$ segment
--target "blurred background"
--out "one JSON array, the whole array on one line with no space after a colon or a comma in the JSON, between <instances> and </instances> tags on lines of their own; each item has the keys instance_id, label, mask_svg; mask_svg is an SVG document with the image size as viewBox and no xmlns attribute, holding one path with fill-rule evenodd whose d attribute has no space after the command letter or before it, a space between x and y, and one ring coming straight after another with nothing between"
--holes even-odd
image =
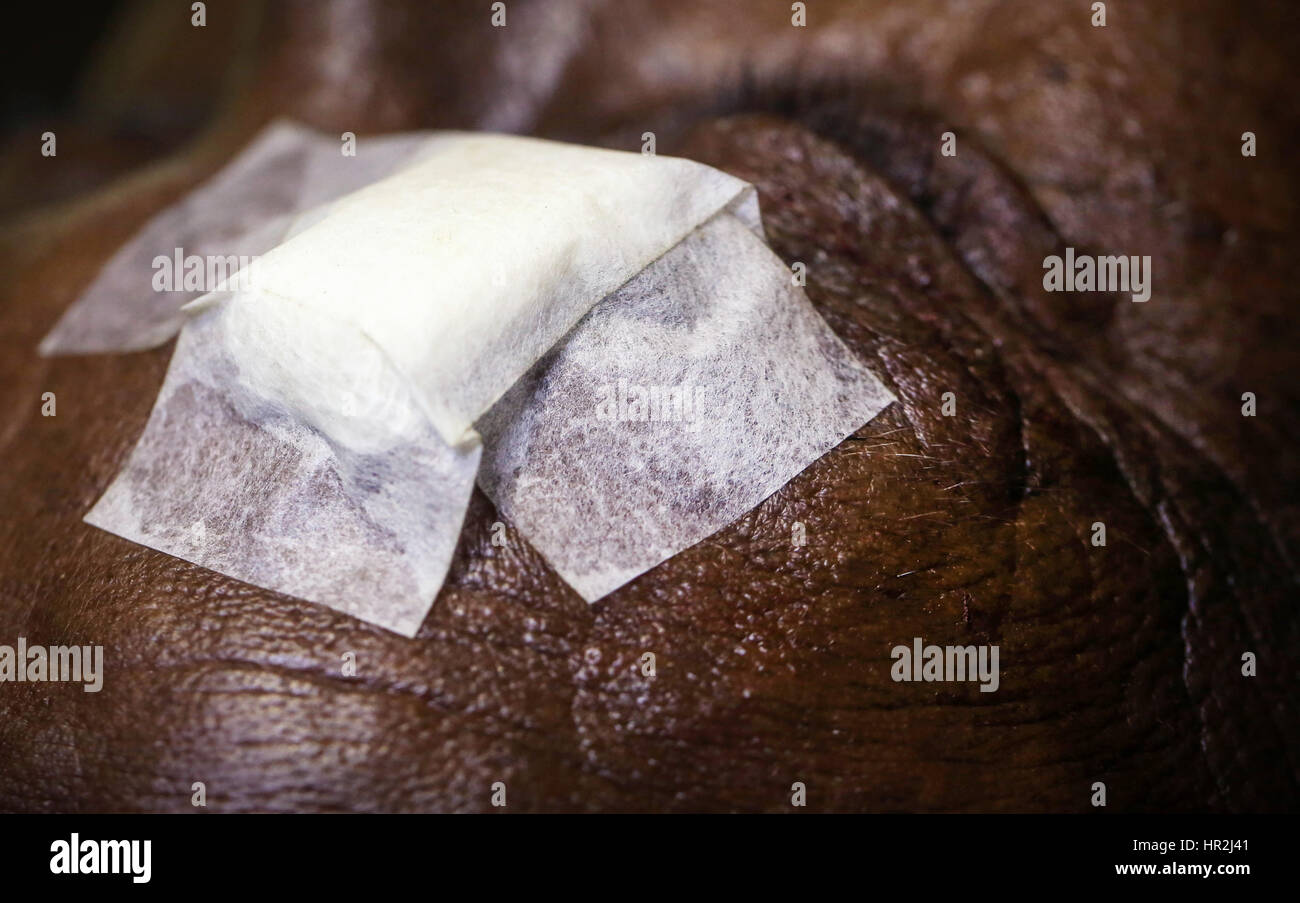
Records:
<instances>
[{"instance_id":1,"label":"blurred background","mask_svg":"<svg viewBox=\"0 0 1300 903\"><path fill-rule=\"evenodd\" d=\"M177 43L196 34L170 25L168 20L186 11L189 4L127 0L101 0L73 7L50 3L22 4L5 13L13 25L10 35L19 35L0 57L5 91L0 122L0 219L6 219L31 208L80 194L177 147L210 117L217 97L212 89L226 68L195 69L178 78L154 80L133 61L118 52L123 45L151 44L155 57L175 48L181 58L205 61ZM49 178L49 167L39 173L41 134L53 130L63 146L63 163L56 178Z\"/></svg>"}]
</instances>

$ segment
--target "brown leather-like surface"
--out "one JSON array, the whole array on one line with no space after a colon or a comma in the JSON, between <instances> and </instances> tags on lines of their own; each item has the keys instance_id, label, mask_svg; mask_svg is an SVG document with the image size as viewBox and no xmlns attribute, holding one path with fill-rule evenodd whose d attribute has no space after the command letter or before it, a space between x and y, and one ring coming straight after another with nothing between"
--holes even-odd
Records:
<instances>
[{"instance_id":1,"label":"brown leather-like surface","mask_svg":"<svg viewBox=\"0 0 1300 903\"><path fill-rule=\"evenodd\" d=\"M206 783L209 810L490 810L491 784L506 782L510 810L790 810L791 783L806 783L809 810L1091 811L1092 783L1106 782L1109 810L1294 810L1300 797L1297 594L1295 180L1287 161L1299 138L1285 3L1112 4L1107 28L1091 28L1087 4L922 2L810 4L808 29L792 29L788 3L510 3L507 29L491 29L486 5L244 4L258 28L232 59L247 70L202 137L184 151L79 200L31 213L0 235L0 455L0 643L103 644L107 670L100 694L61 684L0 684L0 808L43 811L190 810L191 783ZM41 360L35 345L118 245L153 213L191 188L277 112L339 132L422 127L506 128L633 149L653 130L661 152L698 158L757 184L772 247L788 262L805 262L810 300L901 400L749 514L590 608L510 529L504 549L490 543L494 508L476 491L449 579L415 641L215 574L86 526L80 519L115 475L143 427L171 352ZM1042 259L1069 244L1087 252L1153 256L1152 300L1042 291ZM891 681L889 649L919 636L929 644L999 644L1001 688ZM121 39L137 73L179 72L178 50ZM1242 158L1240 133L1259 135L1259 157ZM79 153L63 139L48 178ZM957 133L958 157L938 154L945 130ZM56 392L58 416L41 417L41 393ZM1240 415L1245 391L1259 396L1258 417ZM1094 521L1106 523L1106 547L1089 543ZM1258 656L1258 677L1241 676L1246 651ZM942 393L956 393L957 416L941 415ZM357 676L341 675L343 653L355 652ZM791 544L794 522L806 524L807 545ZM646 651L657 659L653 679L638 667Z\"/></svg>"}]
</instances>

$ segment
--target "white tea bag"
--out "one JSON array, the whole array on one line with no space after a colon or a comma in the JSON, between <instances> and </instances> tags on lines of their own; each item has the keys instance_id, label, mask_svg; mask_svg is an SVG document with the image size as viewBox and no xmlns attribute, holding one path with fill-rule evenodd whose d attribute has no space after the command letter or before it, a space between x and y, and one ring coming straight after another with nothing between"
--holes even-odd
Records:
<instances>
[{"instance_id":1,"label":"white tea bag","mask_svg":"<svg viewBox=\"0 0 1300 903\"><path fill-rule=\"evenodd\" d=\"M792 280L791 271L743 224L725 213L711 220L595 308L478 423L485 447L478 482L500 511L589 603L736 520L878 414L894 398L831 331Z\"/></svg>"},{"instance_id":2,"label":"white tea bag","mask_svg":"<svg viewBox=\"0 0 1300 903\"><path fill-rule=\"evenodd\" d=\"M340 157L335 141L295 127L275 126L206 186L156 218L118 254L41 347L46 351L127 350L164 342L189 315L146 430L123 470L85 519L100 528L244 581L330 606L409 636L414 635L446 576L476 474L487 493L584 597L593 600L736 519L877 413L891 397L830 332L763 242L756 195L747 183L692 161L579 147L517 137L454 133L406 134L365 141L354 158ZM208 254L263 253L254 266L177 311L191 293L142 293L152 255L182 244ZM473 424L480 419L489 443L480 474L482 444Z\"/></svg>"},{"instance_id":3,"label":"white tea bag","mask_svg":"<svg viewBox=\"0 0 1300 903\"><path fill-rule=\"evenodd\" d=\"M478 418L588 310L722 209L735 210L758 229L754 190L742 181L693 161L584 147L515 136L443 133L421 146L420 159L396 174L335 202L319 220L258 260L256 287L275 304L285 300L301 304L306 316L326 316L351 323L377 343L412 384L423 409L448 444L458 444ZM279 316L272 313L264 328L274 328Z\"/></svg>"}]
</instances>

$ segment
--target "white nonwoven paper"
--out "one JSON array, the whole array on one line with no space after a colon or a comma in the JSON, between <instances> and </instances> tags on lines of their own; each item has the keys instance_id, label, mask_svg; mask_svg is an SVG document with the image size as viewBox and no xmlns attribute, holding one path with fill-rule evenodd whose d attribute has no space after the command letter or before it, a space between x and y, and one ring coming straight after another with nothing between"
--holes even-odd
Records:
<instances>
[{"instance_id":1,"label":"white nonwoven paper","mask_svg":"<svg viewBox=\"0 0 1300 903\"><path fill-rule=\"evenodd\" d=\"M184 327L146 429L121 472L85 518L91 525L245 582L326 605L407 636L415 635L441 585L454 551L474 483L480 452L477 442L450 449L417 410L408 385L375 347L347 325L321 320L297 338L298 343L329 344L349 356L354 385L326 385L309 401L283 395L263 368L291 365L302 345L281 341L257 367L231 349L247 350L251 340L230 305L202 311Z\"/></svg>"},{"instance_id":2,"label":"white nonwoven paper","mask_svg":"<svg viewBox=\"0 0 1300 903\"><path fill-rule=\"evenodd\" d=\"M583 597L591 602L746 513L880 411L893 398L832 333L763 241L755 192L747 183L692 161L586 148L524 138L460 133L419 133L361 141L356 158L340 157L336 142L298 127L277 124L198 192L156 217L112 261L41 346L47 352L137 349L163 341L183 324L173 360L144 433L122 471L85 519L102 529L247 582L324 604L412 637L447 574L475 478L501 511ZM269 242L247 283L222 285L177 312L194 294L144 292L153 255L182 244L198 253L229 254Z\"/></svg>"},{"instance_id":3,"label":"white nonwoven paper","mask_svg":"<svg viewBox=\"0 0 1300 903\"><path fill-rule=\"evenodd\" d=\"M416 154L431 133L413 133L363 139L356 157L343 156L339 141L294 123L277 120L203 185L153 218L111 258L90 285L41 343L40 350L45 355L139 351L159 346L174 337L185 320L181 307L213 287L156 291L154 285L156 258L197 257L206 262L208 258L220 258L225 272L236 272L238 258L261 255L277 245L298 225L300 215L391 173Z\"/></svg>"},{"instance_id":4,"label":"white nonwoven paper","mask_svg":"<svg viewBox=\"0 0 1300 903\"><path fill-rule=\"evenodd\" d=\"M485 449L478 482L499 510L588 602L599 598L742 516L877 414L894 398L839 340L812 307L782 261L736 218L723 214L710 221L598 306L479 422Z\"/></svg>"}]
</instances>

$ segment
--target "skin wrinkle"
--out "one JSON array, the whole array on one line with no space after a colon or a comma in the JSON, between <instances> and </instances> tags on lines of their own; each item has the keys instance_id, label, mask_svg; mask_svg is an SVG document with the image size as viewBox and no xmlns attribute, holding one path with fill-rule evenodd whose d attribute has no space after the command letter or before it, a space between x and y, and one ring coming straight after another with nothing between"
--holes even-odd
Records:
<instances>
[{"instance_id":1,"label":"skin wrinkle","mask_svg":"<svg viewBox=\"0 0 1300 903\"><path fill-rule=\"evenodd\" d=\"M1186 628L1197 615L1198 608L1204 604L1201 599L1202 594L1197 590L1194 572L1200 570L1200 566L1195 566L1186 558L1181 550L1184 546L1185 530L1178 527L1169 516L1167 504L1173 499L1161 498L1158 493L1155 497L1144 499L1146 503L1159 513L1158 521L1165 529L1170 544L1179 550L1179 558L1186 576L1186 613L1180 622L1180 631L1184 644L1184 685L1187 691L1189 700L1195 702L1197 695L1188 678L1190 664L1194 656L1192 644ZM1201 748L1208 762L1211 758L1208 748L1209 722L1204 716L1204 704L1197 708L1202 714ZM1226 782L1215 769L1223 793L1227 795ZM1252 628L1256 646L1261 645L1261 636ZM1099 430L1098 435L1105 439L1110 438ZM1201 543L1203 551L1208 551L1208 547ZM1275 713L1270 713L1275 720L1279 716ZM1240 606L1235 609L1241 614Z\"/></svg>"},{"instance_id":2,"label":"skin wrinkle","mask_svg":"<svg viewBox=\"0 0 1300 903\"><path fill-rule=\"evenodd\" d=\"M1211 544L1206 542L1203 536L1197 534L1195 538L1203 556L1199 562L1192 562L1185 553L1187 534L1186 528L1178 527L1169 515L1168 503L1177 503L1175 499L1164 495L1158 488L1161 482L1158 477L1151 482L1152 492L1143 492L1138 489L1138 482L1130 475L1127 479L1135 497L1153 510L1159 513L1158 520L1162 525L1171 546L1177 551L1187 582L1187 618L1197 616L1199 595L1192 574L1212 561ZM1075 412L1081 422L1090 424L1098 436L1112 449L1118 449L1118 444L1110 433L1101 429L1094 421L1076 408ZM1262 636L1252 627L1252 634L1257 644L1262 640ZM1064 403L1069 404L1068 400L1058 395ZM1191 649L1187 647L1187 653L1190 658ZM1132 474L1128 469L1124 468L1126 474ZM1117 457L1117 464L1124 459ZM1158 467L1158 460L1153 466Z\"/></svg>"},{"instance_id":3,"label":"skin wrinkle","mask_svg":"<svg viewBox=\"0 0 1300 903\"><path fill-rule=\"evenodd\" d=\"M1029 485L1029 475L1028 462L1030 453L1027 439L1021 427L1022 446L1024 453L1021 458L1023 479L1022 480L1024 494L1027 495L1030 490ZM1018 414L1011 419L1018 425L1023 423L1023 418ZM1011 397L1017 401L1017 410L1019 410L1018 400L1019 396L1012 390ZM1135 490L1135 487L1130 480L1130 488ZM1020 545L1018 542L1015 548L1020 549ZM1189 692L1190 697L1190 688L1188 688ZM1135 499L1137 494L1135 491Z\"/></svg>"},{"instance_id":4,"label":"skin wrinkle","mask_svg":"<svg viewBox=\"0 0 1300 903\"><path fill-rule=\"evenodd\" d=\"M1027 219L1039 223L1051 232L1050 253L1061 253L1065 243L1052 226L1046 213L1037 207L1026 188L996 162L989 161L998 177L1008 187L1008 195L1029 209ZM1004 275L972 267L972 274L999 298L1016 303L1016 295L1009 287L1012 281ZM909 188L909 192L931 219L936 199L929 186L929 176L933 169L933 157L917 154L920 159L931 161L923 178ZM851 134L853 127L845 125L843 116L822 113L815 128L831 136ZM1273 524L1265 517L1256 500L1247 493L1243 493L1261 521L1269 527L1270 535L1280 554L1291 563L1290 556ZM1035 318L1030 321L1041 328L1032 334L1039 347L1060 347L1048 328ZM973 153L977 159L984 152L976 137L961 136L967 158ZM961 209L966 206L964 196L971 188L973 181L958 182L959 201L944 205ZM940 218L937 224L945 232L961 241L962 233L960 226L951 224ZM1130 399L1151 415L1159 418L1173 430L1164 412L1150 405L1142 405L1138 399ZM1210 456L1210 460L1218 467L1225 478L1238 482L1240 476L1225 472L1217 456ZM1216 261L1223 251L1223 234L1219 233L1215 246ZM862 140L851 140L850 147L859 152L863 149ZM1111 384L1127 392L1124 380L1114 379ZM939 129L939 123L931 123L931 132ZM1092 366L1097 366L1095 356L1089 359ZM1085 246L1080 253L1092 253ZM999 280L991 284L990 278Z\"/></svg>"},{"instance_id":5,"label":"skin wrinkle","mask_svg":"<svg viewBox=\"0 0 1300 903\"><path fill-rule=\"evenodd\" d=\"M1193 583L1190 577L1190 568L1184 563L1184 569L1188 574L1188 604L1189 608L1194 609L1196 602L1196 594ZM1025 478L1025 491L1028 492L1028 476L1029 472L1027 463L1029 452L1027 442L1024 447L1025 451L1025 455L1023 459L1023 467L1022 472ZM1162 518L1162 522L1165 523L1170 539L1173 540L1176 534L1174 529L1167 519ZM1283 552L1276 533L1270 530L1270 538L1279 545L1279 553ZM1192 655L1190 645L1185 645L1184 654L1189 660ZM1258 632L1253 629L1253 624L1251 632L1255 639L1258 646L1260 638ZM1134 491L1135 497L1140 497L1135 486L1130 479L1130 486ZM1018 411L1018 397L1013 390L1011 398L1016 402ZM1013 418L1013 422L1019 423L1022 421L1018 415ZM1228 479L1231 479L1230 475L1224 473L1220 470L1220 475ZM1190 699L1192 697L1192 689L1189 685L1187 688ZM1003 294L995 289L985 285L996 293ZM1058 246L1061 244L1059 237L1056 242ZM1158 412L1149 412L1154 414L1158 417ZM1099 433L1099 437L1106 438ZM1258 514L1257 505L1255 509ZM1278 717L1275 713L1273 717ZM1044 222L1047 219L1043 217ZM1018 543L1017 548L1020 548ZM1188 617L1192 616L1189 613ZM1248 624L1250 619L1247 619Z\"/></svg>"},{"instance_id":6,"label":"skin wrinkle","mask_svg":"<svg viewBox=\"0 0 1300 903\"><path fill-rule=\"evenodd\" d=\"M1183 671L1185 678L1186 672L1186 663L1190 661L1192 653L1191 646L1181 625L1185 624L1187 615L1180 622L1180 633L1184 638L1183 653L1185 667ZM1187 605L1189 609L1194 608L1196 596L1189 578L1187 585ZM1195 697L1192 686L1184 679L1184 688L1189 702L1194 702ZM1165 518L1161 517L1161 522L1165 524L1167 531L1166 535L1172 540L1176 534ZM1135 499L1140 499L1135 483L1129 478L1128 484L1134 495ZM1209 726L1203 718L1201 724L1202 738L1206 735ZM1094 429L1096 433L1104 442L1107 437L1099 430ZM1201 745L1202 753L1206 752L1204 739ZM1207 765L1211 764L1208 755L1206 755ZM1220 779L1221 789L1223 780ZM1184 563L1185 574L1187 569Z\"/></svg>"}]
</instances>

